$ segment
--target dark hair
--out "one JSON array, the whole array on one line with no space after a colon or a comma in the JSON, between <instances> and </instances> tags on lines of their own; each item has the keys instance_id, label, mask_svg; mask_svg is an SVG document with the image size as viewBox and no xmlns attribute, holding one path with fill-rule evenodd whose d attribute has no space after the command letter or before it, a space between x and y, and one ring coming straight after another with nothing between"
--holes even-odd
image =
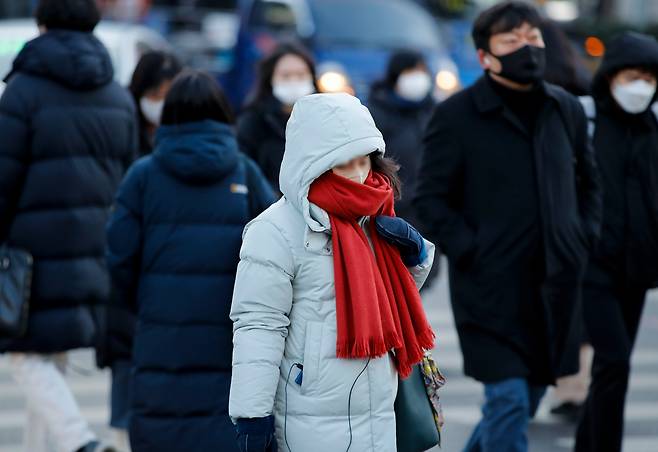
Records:
<instances>
[{"instance_id":1,"label":"dark hair","mask_svg":"<svg viewBox=\"0 0 658 452\"><path fill-rule=\"evenodd\" d=\"M394 88L402 72L406 70L411 69L419 65L427 66L424 56L419 52L412 50L401 50L392 55L388 63L385 78L379 83L390 89Z\"/></svg>"},{"instance_id":2,"label":"dark hair","mask_svg":"<svg viewBox=\"0 0 658 452\"><path fill-rule=\"evenodd\" d=\"M159 51L152 51L144 54L140 59L133 73L129 89L137 103L149 90L157 88L164 82L169 80L173 80L183 69L182 65L176 56L170 53Z\"/></svg>"},{"instance_id":3,"label":"dark hair","mask_svg":"<svg viewBox=\"0 0 658 452\"><path fill-rule=\"evenodd\" d=\"M142 97L149 91L158 87L165 81L172 80L181 72L183 68L179 60L172 54L166 52L156 51L152 51L144 54L139 61L132 76L129 89L138 107ZM140 108L137 109L138 115L139 127L141 132L140 141L140 148L143 150L151 148L150 140L145 130L147 122Z\"/></svg>"},{"instance_id":4,"label":"dark hair","mask_svg":"<svg viewBox=\"0 0 658 452\"><path fill-rule=\"evenodd\" d=\"M489 41L492 35L511 31L525 23L535 27L540 27L541 23L541 18L539 13L535 7L530 4L523 1L516 0L512 0L497 4L483 11L475 20L472 31L472 36L476 49L489 50Z\"/></svg>"},{"instance_id":5,"label":"dark hair","mask_svg":"<svg viewBox=\"0 0 658 452\"><path fill-rule=\"evenodd\" d=\"M384 157L380 152L374 152L370 154L372 172L377 172L387 177L393 190L395 199L399 199L401 197L402 189L402 184L398 173L400 166L392 159Z\"/></svg>"},{"instance_id":6,"label":"dark hair","mask_svg":"<svg viewBox=\"0 0 658 452\"><path fill-rule=\"evenodd\" d=\"M161 124L170 125L209 120L230 124L235 122L234 116L227 99L216 79L207 73L199 70L186 70L176 77L169 92L166 97L162 115Z\"/></svg>"},{"instance_id":7,"label":"dark hair","mask_svg":"<svg viewBox=\"0 0 658 452\"><path fill-rule=\"evenodd\" d=\"M35 17L39 26L45 26L48 30L59 29L71 30L85 32L92 32L100 20L101 15L95 0L40 0L35 10Z\"/></svg>"},{"instance_id":8,"label":"dark hair","mask_svg":"<svg viewBox=\"0 0 658 452\"><path fill-rule=\"evenodd\" d=\"M575 95L580 96L587 94L589 89L590 79L587 69L564 31L553 21L546 19L541 24L542 33L546 47L546 67L544 79L549 82L560 86Z\"/></svg>"},{"instance_id":9,"label":"dark hair","mask_svg":"<svg viewBox=\"0 0 658 452\"><path fill-rule=\"evenodd\" d=\"M280 59L287 55L295 55L302 59L307 65L312 77L316 92L318 91L315 64L313 58L306 48L296 41L286 41L278 44L271 53L259 62L256 81L251 93L246 104L246 108L253 107L272 95L272 79L276 66Z\"/></svg>"}]
</instances>

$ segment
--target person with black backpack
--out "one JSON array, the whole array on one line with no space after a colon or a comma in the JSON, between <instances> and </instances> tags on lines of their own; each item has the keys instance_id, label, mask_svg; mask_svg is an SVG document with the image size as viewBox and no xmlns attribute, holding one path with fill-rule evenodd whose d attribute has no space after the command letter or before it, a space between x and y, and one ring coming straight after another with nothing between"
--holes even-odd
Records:
<instances>
[{"instance_id":1,"label":"person with black backpack","mask_svg":"<svg viewBox=\"0 0 658 452\"><path fill-rule=\"evenodd\" d=\"M120 186L114 212L108 226L108 265L117 293L115 300L132 303L138 319L134 338L129 434L132 452L238 451L234 428L228 414L228 401L232 366L232 324L229 314L243 227L276 200L268 182L255 163L239 151L232 127L234 120L227 101L216 80L204 72L186 71L176 78L165 100L161 125L156 133L154 152L134 163Z\"/></svg>"},{"instance_id":2,"label":"person with black backpack","mask_svg":"<svg viewBox=\"0 0 658 452\"><path fill-rule=\"evenodd\" d=\"M581 98L589 120L589 131L600 168L604 190L602 238L591 256L583 290L583 311L588 334L595 351L590 389L577 433L576 452L619 452L622 446L624 408L629 379L631 354L637 334L647 290L658 285L658 122L651 106L655 102L658 76L658 42L652 37L635 33L625 33L615 38L608 44L604 60L593 81L591 97Z\"/></svg>"}]
</instances>

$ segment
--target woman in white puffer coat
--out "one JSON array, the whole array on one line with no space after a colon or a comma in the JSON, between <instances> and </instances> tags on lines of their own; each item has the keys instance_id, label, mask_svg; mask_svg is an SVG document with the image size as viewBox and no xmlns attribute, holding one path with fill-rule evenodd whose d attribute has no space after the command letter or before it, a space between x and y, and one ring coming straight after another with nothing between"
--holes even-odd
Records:
<instances>
[{"instance_id":1,"label":"woman in white puffer coat","mask_svg":"<svg viewBox=\"0 0 658 452\"><path fill-rule=\"evenodd\" d=\"M393 195L397 182L394 166L383 157L384 142L367 109L354 97L343 94L320 94L304 97L296 103L286 129L286 147L279 180L283 198L245 227L231 311L234 328L233 371L229 407L230 416L235 420L242 451L338 452L348 449L354 452L391 452L396 450L394 403L397 391L398 373L405 377L421 358L423 349L431 348L434 336L425 316L418 292L431 267L435 248L402 220L392 217Z\"/></svg>"}]
</instances>

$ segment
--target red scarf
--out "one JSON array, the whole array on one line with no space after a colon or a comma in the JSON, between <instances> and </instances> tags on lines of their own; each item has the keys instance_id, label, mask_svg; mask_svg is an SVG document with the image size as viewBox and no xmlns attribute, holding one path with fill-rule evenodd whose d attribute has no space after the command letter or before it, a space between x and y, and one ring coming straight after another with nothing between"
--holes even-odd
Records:
<instances>
[{"instance_id":1,"label":"red scarf","mask_svg":"<svg viewBox=\"0 0 658 452\"><path fill-rule=\"evenodd\" d=\"M413 278L401 259L398 249L379 237L375 225L374 217L378 215L395 216L393 191L386 177L372 170L364 184L359 184L329 171L316 180L310 188L308 200L328 212L331 221L336 299L337 329L336 353L339 358L355 358L380 357L393 348L397 370L403 378L409 375L414 364L421 361L424 350L434 348L434 334L424 312L420 296ZM359 219L366 216L372 217L369 223L372 248L364 231L358 223Z\"/></svg>"}]
</instances>

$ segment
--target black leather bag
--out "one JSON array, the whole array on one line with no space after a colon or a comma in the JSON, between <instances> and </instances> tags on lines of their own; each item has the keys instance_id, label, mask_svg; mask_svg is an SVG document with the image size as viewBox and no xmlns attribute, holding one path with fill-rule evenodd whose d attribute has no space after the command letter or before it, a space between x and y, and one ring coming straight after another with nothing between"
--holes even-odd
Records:
<instances>
[{"instance_id":1,"label":"black leather bag","mask_svg":"<svg viewBox=\"0 0 658 452\"><path fill-rule=\"evenodd\" d=\"M33 258L29 252L4 245L0 247L0 335L15 338L22 337L27 329L30 293L31 289Z\"/></svg>"},{"instance_id":2,"label":"black leather bag","mask_svg":"<svg viewBox=\"0 0 658 452\"><path fill-rule=\"evenodd\" d=\"M406 380L399 379L397 395L394 406L396 421L397 452L423 452L435 446L440 444L440 435L435 422L434 414L420 367L415 365L411 374Z\"/></svg>"}]
</instances>

